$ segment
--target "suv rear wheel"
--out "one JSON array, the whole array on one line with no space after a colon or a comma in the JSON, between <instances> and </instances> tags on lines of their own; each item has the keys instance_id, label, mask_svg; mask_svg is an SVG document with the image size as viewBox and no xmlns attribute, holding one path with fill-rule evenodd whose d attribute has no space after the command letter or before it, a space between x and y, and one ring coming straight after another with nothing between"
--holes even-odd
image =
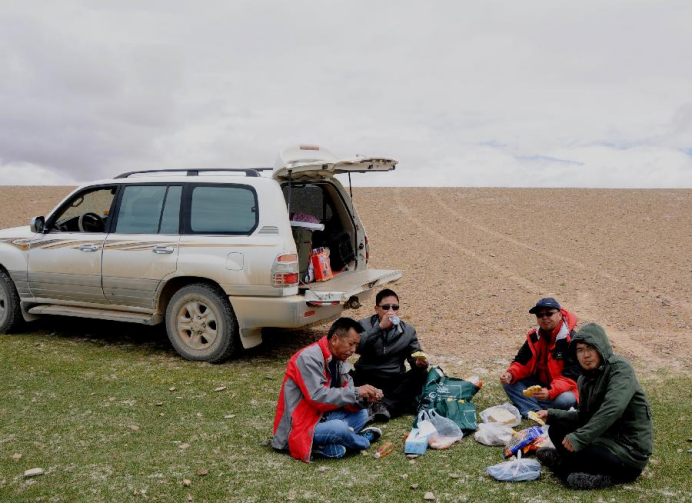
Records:
<instances>
[{"instance_id":1,"label":"suv rear wheel","mask_svg":"<svg viewBox=\"0 0 693 503\"><path fill-rule=\"evenodd\" d=\"M174 294L166 310L166 327L169 339L178 353L188 360L205 361L215 363L224 361L241 350L237 321L229 301L218 289L206 284L193 284L182 288Z\"/></svg>"},{"instance_id":2,"label":"suv rear wheel","mask_svg":"<svg viewBox=\"0 0 693 503\"><path fill-rule=\"evenodd\" d=\"M0 334L11 332L19 327L23 321L20 305L20 299L14 284L8 274L4 271L0 269Z\"/></svg>"}]
</instances>

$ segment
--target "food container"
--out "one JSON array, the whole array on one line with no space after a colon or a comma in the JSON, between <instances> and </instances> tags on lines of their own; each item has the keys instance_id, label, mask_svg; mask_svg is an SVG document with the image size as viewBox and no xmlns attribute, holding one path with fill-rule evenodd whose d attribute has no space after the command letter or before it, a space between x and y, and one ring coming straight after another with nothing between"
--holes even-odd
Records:
<instances>
[{"instance_id":1,"label":"food container","mask_svg":"<svg viewBox=\"0 0 693 503\"><path fill-rule=\"evenodd\" d=\"M318 282L326 281L332 278L333 276L332 270L330 265L329 252L330 254L329 248L319 248L313 250L310 257L311 262L313 266L315 277L315 281Z\"/></svg>"}]
</instances>

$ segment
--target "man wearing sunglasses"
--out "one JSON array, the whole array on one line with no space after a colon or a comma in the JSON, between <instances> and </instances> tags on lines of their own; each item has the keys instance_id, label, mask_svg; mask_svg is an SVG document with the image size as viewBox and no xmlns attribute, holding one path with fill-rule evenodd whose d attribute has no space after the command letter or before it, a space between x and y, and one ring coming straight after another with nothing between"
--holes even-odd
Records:
<instances>
[{"instance_id":1,"label":"man wearing sunglasses","mask_svg":"<svg viewBox=\"0 0 693 503\"><path fill-rule=\"evenodd\" d=\"M527 417L528 412L551 408L567 410L576 404L578 395L577 378L580 372L579 364L567 351L578 320L574 314L562 308L554 298L541 298L529 312L536 315L537 325L527 333L526 340L508 369L500 375L500 381L507 395L517 407L523 417ZM526 396L523 392L532 386L541 386L540 390L536 391L530 396Z\"/></svg>"},{"instance_id":2,"label":"man wearing sunglasses","mask_svg":"<svg viewBox=\"0 0 693 503\"><path fill-rule=\"evenodd\" d=\"M364 330L356 352L360 355L354 366L355 370L353 376L356 385L370 384L383 391L384 399L370 407L370 420L385 422L404 413L414 411L413 406L414 399L420 393L426 378L428 363L425 358L413 358L412 354L421 350L415 328L400 319L400 304L398 295L392 290L384 289L376 295L375 314L359 321ZM404 361L409 361L411 369L407 372Z\"/></svg>"}]
</instances>

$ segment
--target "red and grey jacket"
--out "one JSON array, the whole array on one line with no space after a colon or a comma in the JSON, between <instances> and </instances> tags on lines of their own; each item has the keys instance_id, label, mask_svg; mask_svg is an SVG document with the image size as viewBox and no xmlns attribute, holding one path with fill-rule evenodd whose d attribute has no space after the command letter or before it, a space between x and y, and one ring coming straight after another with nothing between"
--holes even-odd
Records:
<instances>
[{"instance_id":1,"label":"red and grey jacket","mask_svg":"<svg viewBox=\"0 0 693 503\"><path fill-rule=\"evenodd\" d=\"M292 457L306 462L310 462L314 429L324 413L341 408L351 411L358 411L366 405L359 395L349 374L350 366L347 362L338 361L337 370L342 388L330 388L331 376L328 365L332 358L328 345L327 337L323 337L317 342L302 349L293 355L289 360L278 400L274 423L274 434L271 447L281 450L289 450Z\"/></svg>"},{"instance_id":2,"label":"red and grey jacket","mask_svg":"<svg viewBox=\"0 0 693 503\"><path fill-rule=\"evenodd\" d=\"M526 341L520 349L513 362L507 370L513 377L513 382L530 377L537 379L548 389L549 397L552 400L562 393L570 390L578 401L577 379L580 373L579 363L569 354L568 348L571 340L575 333L574 329L578 320L574 314L562 309L562 321L552 334L550 340L541 337L538 326L528 332ZM540 365L541 357L545 358L545 365Z\"/></svg>"}]
</instances>

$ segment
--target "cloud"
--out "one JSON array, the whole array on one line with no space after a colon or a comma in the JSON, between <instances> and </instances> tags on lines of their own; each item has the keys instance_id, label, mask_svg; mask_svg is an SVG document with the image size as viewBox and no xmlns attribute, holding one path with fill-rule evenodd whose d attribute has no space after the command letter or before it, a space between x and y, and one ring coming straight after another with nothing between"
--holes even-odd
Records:
<instances>
[{"instance_id":1,"label":"cloud","mask_svg":"<svg viewBox=\"0 0 693 503\"><path fill-rule=\"evenodd\" d=\"M38 167L60 178L85 181L139 168L270 166L280 149L295 143L318 143L348 157L356 153L386 155L401 160L396 174L360 176L359 183L392 185L561 186L649 187L654 186L690 187L691 109L691 4L675 0L661 2L587 1L572 5L530 1L521 3L493 1L474 4L441 1L435 7L411 2L234 2L208 1L204 9L187 2L95 2L68 0L56 4L28 1L7 6L0 15L0 72L0 158L8 165ZM15 183L6 169L0 171L0 183Z\"/></svg>"}]
</instances>

